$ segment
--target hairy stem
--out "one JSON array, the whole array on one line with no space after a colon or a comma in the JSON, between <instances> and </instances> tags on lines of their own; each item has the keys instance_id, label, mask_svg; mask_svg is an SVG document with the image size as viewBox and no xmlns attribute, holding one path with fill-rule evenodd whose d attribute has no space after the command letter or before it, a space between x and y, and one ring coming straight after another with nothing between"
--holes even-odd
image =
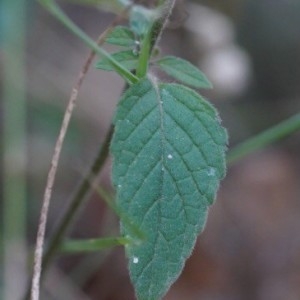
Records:
<instances>
[{"instance_id":1,"label":"hairy stem","mask_svg":"<svg viewBox=\"0 0 300 300\"><path fill-rule=\"evenodd\" d=\"M171 14L176 1L177 0L169 0L160 2L157 8L161 10L161 15L153 24L149 30L145 35L142 41L141 48L141 52L139 58L138 65L136 73L138 78L143 78L147 74L149 62L149 58L150 58L153 50L157 42L160 38L163 31L168 21L170 14Z\"/></svg>"},{"instance_id":2,"label":"hairy stem","mask_svg":"<svg viewBox=\"0 0 300 300\"><path fill-rule=\"evenodd\" d=\"M242 158L253 152L263 148L279 140L292 134L300 129L300 113L293 116L272 127L253 137L243 142L235 147L228 153L227 160L228 164L234 164Z\"/></svg>"},{"instance_id":3,"label":"hairy stem","mask_svg":"<svg viewBox=\"0 0 300 300\"><path fill-rule=\"evenodd\" d=\"M158 2L158 7L163 10L162 11L161 17L154 23L152 28L151 31L151 44L150 48L152 52L155 47L155 46L160 39L163 32L167 24L176 2L176 0L161 0L159 1Z\"/></svg>"},{"instance_id":4,"label":"hairy stem","mask_svg":"<svg viewBox=\"0 0 300 300\"><path fill-rule=\"evenodd\" d=\"M151 35L151 30L149 30L149 31L145 36L142 42L140 55L139 56L138 66L136 72L138 78L142 78L146 76L148 70L149 58L151 54L151 45L150 41Z\"/></svg>"}]
</instances>

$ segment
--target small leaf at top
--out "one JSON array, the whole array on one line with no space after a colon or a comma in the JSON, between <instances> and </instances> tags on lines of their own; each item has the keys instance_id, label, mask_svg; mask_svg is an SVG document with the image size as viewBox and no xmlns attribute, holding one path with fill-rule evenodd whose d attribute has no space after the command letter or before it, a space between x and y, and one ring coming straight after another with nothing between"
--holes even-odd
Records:
<instances>
[{"instance_id":1,"label":"small leaf at top","mask_svg":"<svg viewBox=\"0 0 300 300\"><path fill-rule=\"evenodd\" d=\"M135 44L135 40L134 33L128 28L124 26L117 26L112 30L114 31L110 32L106 38L105 42L111 44L126 47L133 47Z\"/></svg>"},{"instance_id":2,"label":"small leaf at top","mask_svg":"<svg viewBox=\"0 0 300 300\"><path fill-rule=\"evenodd\" d=\"M131 86L123 96L118 106L114 121L115 130L111 145L113 161L112 179L117 191L116 200L117 204L124 213L144 234L144 239L138 244L125 245L129 264L130 277L139 300L160 300L180 274L187 259L191 254L198 235L204 228L209 207L214 201L220 180L225 176L225 155L227 136L225 129L220 125L218 115L215 109L193 90L177 84L155 84L147 79ZM126 237L132 236L131 230L121 218L121 232Z\"/></svg>"},{"instance_id":3,"label":"small leaf at top","mask_svg":"<svg viewBox=\"0 0 300 300\"><path fill-rule=\"evenodd\" d=\"M138 55L133 52L133 50L125 50L127 51L122 51L111 54L112 57L117 61L124 67L129 70L131 70L136 69L138 62ZM114 71L114 69L111 65L107 59L103 59L96 63L96 68L108 71Z\"/></svg>"},{"instance_id":4,"label":"small leaf at top","mask_svg":"<svg viewBox=\"0 0 300 300\"><path fill-rule=\"evenodd\" d=\"M207 89L212 88L212 85L203 72L202 72L197 68L189 62L183 59L172 56L166 56L156 61L156 64L164 71L169 75L182 82L193 87L198 88L205 88Z\"/></svg>"},{"instance_id":5,"label":"small leaf at top","mask_svg":"<svg viewBox=\"0 0 300 300\"><path fill-rule=\"evenodd\" d=\"M134 5L130 11L129 21L130 27L135 34L140 37L147 33L154 20L154 11L143 6L139 5Z\"/></svg>"}]
</instances>

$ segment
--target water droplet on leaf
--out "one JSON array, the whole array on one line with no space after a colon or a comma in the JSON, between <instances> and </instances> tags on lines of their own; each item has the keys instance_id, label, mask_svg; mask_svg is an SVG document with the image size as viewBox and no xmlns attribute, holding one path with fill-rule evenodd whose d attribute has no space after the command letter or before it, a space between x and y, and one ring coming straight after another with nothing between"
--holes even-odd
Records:
<instances>
[{"instance_id":1,"label":"water droplet on leaf","mask_svg":"<svg viewBox=\"0 0 300 300\"><path fill-rule=\"evenodd\" d=\"M138 257L133 257L133 263L136 264L140 261L139 260Z\"/></svg>"},{"instance_id":2,"label":"water droplet on leaf","mask_svg":"<svg viewBox=\"0 0 300 300\"><path fill-rule=\"evenodd\" d=\"M215 168L209 168L207 172L207 175L211 177L211 176L215 176L216 171Z\"/></svg>"}]
</instances>

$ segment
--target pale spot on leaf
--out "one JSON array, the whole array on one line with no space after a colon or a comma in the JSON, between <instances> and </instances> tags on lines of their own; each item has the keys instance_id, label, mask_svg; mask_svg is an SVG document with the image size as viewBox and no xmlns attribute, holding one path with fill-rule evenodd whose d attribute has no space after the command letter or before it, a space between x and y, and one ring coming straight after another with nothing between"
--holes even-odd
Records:
<instances>
[{"instance_id":1,"label":"pale spot on leaf","mask_svg":"<svg viewBox=\"0 0 300 300\"><path fill-rule=\"evenodd\" d=\"M211 176L215 176L216 172L215 168L209 168L207 172L207 175L211 177Z\"/></svg>"},{"instance_id":2,"label":"pale spot on leaf","mask_svg":"<svg viewBox=\"0 0 300 300\"><path fill-rule=\"evenodd\" d=\"M133 257L133 263L136 264L139 262L139 258L137 257Z\"/></svg>"}]
</instances>

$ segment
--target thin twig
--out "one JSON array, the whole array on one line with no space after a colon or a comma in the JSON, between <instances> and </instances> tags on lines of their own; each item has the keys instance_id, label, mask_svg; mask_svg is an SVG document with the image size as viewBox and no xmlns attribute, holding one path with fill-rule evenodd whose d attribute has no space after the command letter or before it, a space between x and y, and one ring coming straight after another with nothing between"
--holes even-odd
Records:
<instances>
[{"instance_id":1,"label":"thin twig","mask_svg":"<svg viewBox=\"0 0 300 300\"><path fill-rule=\"evenodd\" d=\"M34 263L31 290L31 300L39 300L40 282L42 267L42 260L46 226L49 207L58 164L63 143L68 127L76 102L80 88L95 55L94 51L91 51L88 56L79 75L78 79L72 90L71 94L64 116L62 124L56 144L51 162L51 164L47 179L46 188L44 194L42 207L40 215L39 224L34 255ZM104 41L106 36L124 17L128 10L128 7L123 13L116 17L109 27L100 35L96 44L101 45Z\"/></svg>"},{"instance_id":2,"label":"thin twig","mask_svg":"<svg viewBox=\"0 0 300 300\"><path fill-rule=\"evenodd\" d=\"M108 155L109 150L109 146L113 132L113 126L111 125L99 152L95 160L88 173L83 180L78 189L66 213L62 219L56 231L51 239L47 250L44 256L42 265L43 269L42 272L44 273L49 265L62 240L74 217L80 206L90 190L90 178L97 175L102 168Z\"/></svg>"}]
</instances>

